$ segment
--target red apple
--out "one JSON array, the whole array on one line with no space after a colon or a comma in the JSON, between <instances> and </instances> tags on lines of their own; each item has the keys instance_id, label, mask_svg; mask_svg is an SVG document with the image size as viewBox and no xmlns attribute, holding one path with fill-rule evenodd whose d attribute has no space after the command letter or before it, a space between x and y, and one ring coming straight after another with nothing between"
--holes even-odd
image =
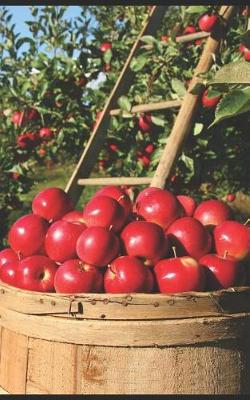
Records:
<instances>
[{"instance_id":1,"label":"red apple","mask_svg":"<svg viewBox=\"0 0 250 400\"><path fill-rule=\"evenodd\" d=\"M233 257L227 256L221 257L216 254L208 254L204 256L199 260L200 264L205 267L207 286L208 290L213 290L226 289L235 286L239 286L245 283L246 279L246 271L242 264L237 260Z\"/></svg>"},{"instance_id":2,"label":"red apple","mask_svg":"<svg viewBox=\"0 0 250 400\"><path fill-rule=\"evenodd\" d=\"M2 267L2 266L10 262L17 261L18 261L18 257L16 253L10 248L7 248L1 251L0 252L0 271Z\"/></svg>"},{"instance_id":3,"label":"red apple","mask_svg":"<svg viewBox=\"0 0 250 400\"><path fill-rule=\"evenodd\" d=\"M192 25L189 25L184 29L183 33L184 35L191 34L196 32L196 28Z\"/></svg>"},{"instance_id":4,"label":"red apple","mask_svg":"<svg viewBox=\"0 0 250 400\"><path fill-rule=\"evenodd\" d=\"M178 200L182 206L185 212L186 216L190 216L189 217L193 216L195 210L197 205L196 204L195 200L191 197L186 195L178 195L176 196Z\"/></svg>"},{"instance_id":5,"label":"red apple","mask_svg":"<svg viewBox=\"0 0 250 400\"><path fill-rule=\"evenodd\" d=\"M228 193L226 197L226 200L229 202L233 202L235 200L236 196L234 194L230 193Z\"/></svg>"},{"instance_id":6,"label":"red apple","mask_svg":"<svg viewBox=\"0 0 250 400\"><path fill-rule=\"evenodd\" d=\"M151 114L149 113L145 113L140 116L138 122L139 127L142 132L150 132L152 128L152 123Z\"/></svg>"},{"instance_id":7,"label":"red apple","mask_svg":"<svg viewBox=\"0 0 250 400\"><path fill-rule=\"evenodd\" d=\"M210 32L214 29L213 28L218 21L219 19L218 15L210 15L206 13L201 16L198 21L199 29L200 27L201 31Z\"/></svg>"},{"instance_id":8,"label":"red apple","mask_svg":"<svg viewBox=\"0 0 250 400\"><path fill-rule=\"evenodd\" d=\"M223 256L226 254L229 256L235 257L238 260L244 260L249 256L250 252L250 229L246 226L236 221L228 220L223 222L219 225L215 227L214 232L214 237L215 249L219 256Z\"/></svg>"},{"instance_id":9,"label":"red apple","mask_svg":"<svg viewBox=\"0 0 250 400\"><path fill-rule=\"evenodd\" d=\"M103 267L108 265L118 254L120 249L120 245L118 237L111 231L104 227L94 226L85 229L81 234L78 239L76 247L77 254L79 258L87 264L94 265L99 267Z\"/></svg>"},{"instance_id":10,"label":"red apple","mask_svg":"<svg viewBox=\"0 0 250 400\"><path fill-rule=\"evenodd\" d=\"M19 262L16 275L17 285L19 288L27 290L43 292L54 292L54 277L58 267L57 267L56 263L47 257L38 255L34 255L24 259Z\"/></svg>"},{"instance_id":11,"label":"red apple","mask_svg":"<svg viewBox=\"0 0 250 400\"><path fill-rule=\"evenodd\" d=\"M100 49L102 52L106 52L108 50L112 48L112 44L109 42L105 42L101 44Z\"/></svg>"},{"instance_id":12,"label":"red apple","mask_svg":"<svg viewBox=\"0 0 250 400\"><path fill-rule=\"evenodd\" d=\"M245 61L250 61L250 49L248 49L244 51L244 57Z\"/></svg>"},{"instance_id":13,"label":"red apple","mask_svg":"<svg viewBox=\"0 0 250 400\"><path fill-rule=\"evenodd\" d=\"M25 120L28 121L32 121L38 119L40 115L39 114L37 110L33 108L30 108L25 111Z\"/></svg>"},{"instance_id":14,"label":"red apple","mask_svg":"<svg viewBox=\"0 0 250 400\"><path fill-rule=\"evenodd\" d=\"M144 292L148 282L148 274L147 267L144 266L143 262L136 257L130 256L121 256L112 261L104 275L104 288L107 293L129 293Z\"/></svg>"},{"instance_id":15,"label":"red apple","mask_svg":"<svg viewBox=\"0 0 250 400\"><path fill-rule=\"evenodd\" d=\"M54 284L56 292L61 293L93 293L100 292L103 288L103 274L100 269L92 265L85 264L85 263L78 259L72 259L65 262L59 266L55 275Z\"/></svg>"},{"instance_id":16,"label":"red apple","mask_svg":"<svg viewBox=\"0 0 250 400\"><path fill-rule=\"evenodd\" d=\"M141 163L143 167L147 167L149 166L151 161L150 158L147 154L140 154L142 155L138 155L138 158L137 156L139 162Z\"/></svg>"},{"instance_id":17,"label":"red apple","mask_svg":"<svg viewBox=\"0 0 250 400\"><path fill-rule=\"evenodd\" d=\"M69 197L68 194L59 188L53 187L51 188L47 188L39 192L34 198L32 203L32 207L33 213L42 217L50 222L55 221L60 219L67 213L73 209L73 206Z\"/></svg>"},{"instance_id":18,"label":"red apple","mask_svg":"<svg viewBox=\"0 0 250 400\"><path fill-rule=\"evenodd\" d=\"M124 209L117 200L114 199L114 198L102 195L98 195L93 197L85 206L83 210L83 217L87 226L89 227L96 226L110 228L114 229L116 231L120 231L124 225L126 220L126 215Z\"/></svg>"},{"instance_id":19,"label":"red apple","mask_svg":"<svg viewBox=\"0 0 250 400\"><path fill-rule=\"evenodd\" d=\"M200 221L203 225L210 226L216 226L222 223L222 222L231 218L232 211L228 205L222 201L214 199L209 199L211 200L206 200L200 203L197 207L194 213L194 218Z\"/></svg>"},{"instance_id":20,"label":"red apple","mask_svg":"<svg viewBox=\"0 0 250 400\"><path fill-rule=\"evenodd\" d=\"M8 236L8 241L10 246L17 254L21 253L22 256L25 257L40 253L40 251L44 243L46 233L48 229L48 222L39 216L31 214L27 214L19 218L11 227Z\"/></svg>"},{"instance_id":21,"label":"red apple","mask_svg":"<svg viewBox=\"0 0 250 400\"><path fill-rule=\"evenodd\" d=\"M136 198L136 206L138 206L140 202L143 202L144 198L148 198L147 197L151 192L158 191L158 190L161 191L162 189L154 187L148 187L144 189L138 194L138 196Z\"/></svg>"},{"instance_id":22,"label":"red apple","mask_svg":"<svg viewBox=\"0 0 250 400\"><path fill-rule=\"evenodd\" d=\"M49 139L53 137L53 131L49 128L44 127L39 130L39 134L40 138L45 139Z\"/></svg>"},{"instance_id":23,"label":"red apple","mask_svg":"<svg viewBox=\"0 0 250 400\"><path fill-rule=\"evenodd\" d=\"M155 146L151 143L150 143L144 148L144 152L148 154L152 154L154 152L155 148Z\"/></svg>"},{"instance_id":24,"label":"red apple","mask_svg":"<svg viewBox=\"0 0 250 400\"><path fill-rule=\"evenodd\" d=\"M161 226L164 230L167 229L170 224L182 215L183 210L175 196L170 192L166 190L159 189L157 190L153 190L141 199L140 198L139 202L137 197L136 208L137 214L142 217L147 221L156 223Z\"/></svg>"},{"instance_id":25,"label":"red apple","mask_svg":"<svg viewBox=\"0 0 250 400\"><path fill-rule=\"evenodd\" d=\"M79 224L84 224L85 226L85 222L83 218L82 211L74 210L65 214L62 218L62 220L72 223Z\"/></svg>"},{"instance_id":26,"label":"red apple","mask_svg":"<svg viewBox=\"0 0 250 400\"><path fill-rule=\"evenodd\" d=\"M124 208L126 219L132 210L132 203L128 195L120 187L111 185L107 185L97 191L94 195L94 197L99 196L107 196L113 198Z\"/></svg>"},{"instance_id":27,"label":"red apple","mask_svg":"<svg viewBox=\"0 0 250 400\"><path fill-rule=\"evenodd\" d=\"M39 144L40 144L39 138L36 133L32 132L28 132L26 133L20 134L17 138L17 144L19 148L24 149L31 149L35 147Z\"/></svg>"},{"instance_id":28,"label":"red apple","mask_svg":"<svg viewBox=\"0 0 250 400\"><path fill-rule=\"evenodd\" d=\"M197 261L193 258L186 256L180 257L160 260L156 265L154 270L158 286L161 293L178 293L192 291L201 291L204 289L206 276L205 275L204 270Z\"/></svg>"},{"instance_id":29,"label":"red apple","mask_svg":"<svg viewBox=\"0 0 250 400\"><path fill-rule=\"evenodd\" d=\"M166 256L168 251L168 241L166 237L162 228L158 225L154 223L145 221L135 221L130 223L125 227L121 233L121 238L123 243L124 249L126 254L142 258L146 260L146 264L151 266L153 265L162 258Z\"/></svg>"},{"instance_id":30,"label":"red apple","mask_svg":"<svg viewBox=\"0 0 250 400\"><path fill-rule=\"evenodd\" d=\"M207 229L197 220L191 217L183 217L178 219L171 224L167 230L167 234L173 247L174 245L177 251L177 255L183 256L184 255L188 255L198 260L204 255L208 253L211 247L211 237Z\"/></svg>"},{"instance_id":31,"label":"red apple","mask_svg":"<svg viewBox=\"0 0 250 400\"><path fill-rule=\"evenodd\" d=\"M19 126L23 125L22 124L22 123L24 112L19 111L15 111L17 112L14 112L11 118L11 122L12 121L14 125Z\"/></svg>"},{"instance_id":32,"label":"red apple","mask_svg":"<svg viewBox=\"0 0 250 400\"><path fill-rule=\"evenodd\" d=\"M53 260L61 263L66 261L70 259L76 258L76 244L79 237L83 231L86 227L82 224L76 224L61 220L54 222L49 228L45 240L45 246L46 254Z\"/></svg>"},{"instance_id":33,"label":"red apple","mask_svg":"<svg viewBox=\"0 0 250 400\"><path fill-rule=\"evenodd\" d=\"M164 42L168 42L169 38L169 36L167 35L162 35L161 37L161 41Z\"/></svg>"},{"instance_id":34,"label":"red apple","mask_svg":"<svg viewBox=\"0 0 250 400\"><path fill-rule=\"evenodd\" d=\"M216 106L220 100L221 98L221 96L215 96L210 98L207 96L208 92L208 89L206 89L202 95L202 99L201 99L203 107L208 108L212 108Z\"/></svg>"},{"instance_id":35,"label":"red apple","mask_svg":"<svg viewBox=\"0 0 250 400\"><path fill-rule=\"evenodd\" d=\"M3 282L13 286L17 286L18 282L17 281L17 276L18 260L13 260L6 263L1 267L0 272L0 280Z\"/></svg>"}]
</instances>

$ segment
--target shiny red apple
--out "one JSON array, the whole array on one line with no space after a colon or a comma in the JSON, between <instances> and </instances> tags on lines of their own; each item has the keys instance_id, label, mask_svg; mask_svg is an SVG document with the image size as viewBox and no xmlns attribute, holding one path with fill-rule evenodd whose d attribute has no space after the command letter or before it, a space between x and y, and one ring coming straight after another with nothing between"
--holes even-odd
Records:
<instances>
[{"instance_id":1,"label":"shiny red apple","mask_svg":"<svg viewBox=\"0 0 250 400\"><path fill-rule=\"evenodd\" d=\"M39 134L40 138L45 139L49 139L53 137L53 131L49 128L44 127L39 130Z\"/></svg>"},{"instance_id":2,"label":"shiny red apple","mask_svg":"<svg viewBox=\"0 0 250 400\"><path fill-rule=\"evenodd\" d=\"M142 261L136 257L130 256L121 256L112 261L104 275L104 288L107 293L129 293L144 292L146 287L148 283L148 272Z\"/></svg>"},{"instance_id":3,"label":"shiny red apple","mask_svg":"<svg viewBox=\"0 0 250 400\"><path fill-rule=\"evenodd\" d=\"M168 251L168 241L166 237L162 228L158 225L154 223L145 221L135 221L130 223L125 227L121 233L121 238L125 253L131 256L135 256L144 259L147 265L152 266L158 261L166 256Z\"/></svg>"},{"instance_id":4,"label":"shiny red apple","mask_svg":"<svg viewBox=\"0 0 250 400\"><path fill-rule=\"evenodd\" d=\"M72 259L65 262L59 266L55 275L54 284L56 292L63 293L92 293L101 292L103 288L103 274L100 269L92 265L85 264L84 262L78 259Z\"/></svg>"},{"instance_id":5,"label":"shiny red apple","mask_svg":"<svg viewBox=\"0 0 250 400\"><path fill-rule=\"evenodd\" d=\"M18 257L16 253L10 248L3 249L5 250L0 251L0 271L3 266L4 265L10 262L17 261L18 261Z\"/></svg>"},{"instance_id":6,"label":"shiny red apple","mask_svg":"<svg viewBox=\"0 0 250 400\"><path fill-rule=\"evenodd\" d=\"M159 189L157 190L153 190L141 199L137 198L136 205L136 211L139 216L143 217L146 221L153 222L161 226L164 230L167 229L170 224L182 215L183 210L175 196L170 192L166 190Z\"/></svg>"},{"instance_id":7,"label":"shiny red apple","mask_svg":"<svg viewBox=\"0 0 250 400\"><path fill-rule=\"evenodd\" d=\"M250 229L246 226L236 221L228 220L223 222L219 225L215 227L213 234L214 238L215 248L218 255L224 257L222 256L226 255L234 257L238 260L243 260L249 257L250 251Z\"/></svg>"},{"instance_id":8,"label":"shiny red apple","mask_svg":"<svg viewBox=\"0 0 250 400\"><path fill-rule=\"evenodd\" d=\"M49 258L44 256L35 255L25 258L19 262L16 275L17 285L20 288L33 291L46 292L54 292L54 277L58 267L57 267L56 263Z\"/></svg>"},{"instance_id":9,"label":"shiny red apple","mask_svg":"<svg viewBox=\"0 0 250 400\"><path fill-rule=\"evenodd\" d=\"M211 200L206 200L200 203L197 207L194 213L193 217L198 220L204 225L209 226L214 226L218 225L232 217L232 213L231 209L227 204L222 201L214 199L209 199Z\"/></svg>"},{"instance_id":10,"label":"shiny red apple","mask_svg":"<svg viewBox=\"0 0 250 400\"><path fill-rule=\"evenodd\" d=\"M0 270L0 281L1 281L8 284L13 286L17 286L17 276L18 260L13 260L8 262L3 265L2 266Z\"/></svg>"},{"instance_id":11,"label":"shiny red apple","mask_svg":"<svg viewBox=\"0 0 250 400\"><path fill-rule=\"evenodd\" d=\"M139 127L142 132L150 132L152 128L152 121L151 114L149 113L145 113L140 116L138 122Z\"/></svg>"},{"instance_id":12,"label":"shiny red apple","mask_svg":"<svg viewBox=\"0 0 250 400\"><path fill-rule=\"evenodd\" d=\"M85 224L83 217L82 211L74 210L65 214L62 218L62 220L73 223L80 224Z\"/></svg>"},{"instance_id":13,"label":"shiny red apple","mask_svg":"<svg viewBox=\"0 0 250 400\"><path fill-rule=\"evenodd\" d=\"M218 15L210 14L212 15L210 15L206 13L201 16L198 21L199 28L202 30L200 31L211 32L216 23L217 23L219 19Z\"/></svg>"},{"instance_id":14,"label":"shiny red apple","mask_svg":"<svg viewBox=\"0 0 250 400\"><path fill-rule=\"evenodd\" d=\"M73 209L73 206L68 194L59 188L53 187L51 188L47 188L39 192L34 198L32 204L32 209L34 214L39 215L50 222L55 221L60 219L67 213Z\"/></svg>"},{"instance_id":15,"label":"shiny red apple","mask_svg":"<svg viewBox=\"0 0 250 400\"><path fill-rule=\"evenodd\" d=\"M192 291L200 291L204 290L206 277L203 269L198 262L193 258L186 256L180 257L160 260L156 265L154 270L158 286L161 293L176 293Z\"/></svg>"},{"instance_id":16,"label":"shiny red apple","mask_svg":"<svg viewBox=\"0 0 250 400\"><path fill-rule=\"evenodd\" d=\"M207 229L197 220L191 217L182 217L173 222L166 231L171 244L171 245L176 247L176 251L178 256L187 255L196 259L198 261L201 257L209 252L211 247L211 237Z\"/></svg>"},{"instance_id":17,"label":"shiny red apple","mask_svg":"<svg viewBox=\"0 0 250 400\"><path fill-rule=\"evenodd\" d=\"M106 52L107 50L112 49L112 44L109 42L105 42L101 44L100 49L102 52Z\"/></svg>"},{"instance_id":18,"label":"shiny red apple","mask_svg":"<svg viewBox=\"0 0 250 400\"><path fill-rule=\"evenodd\" d=\"M83 210L83 217L85 222L88 227L98 226L100 227L111 228L115 231L120 231L123 227L126 221L126 215L124 209L117 200L111 197L100 195L93 197L85 206Z\"/></svg>"},{"instance_id":19,"label":"shiny red apple","mask_svg":"<svg viewBox=\"0 0 250 400\"><path fill-rule=\"evenodd\" d=\"M208 108L212 108L216 106L220 100L221 98L221 96L218 96L208 97L208 89L207 89L203 92L201 100L203 107Z\"/></svg>"},{"instance_id":20,"label":"shiny red apple","mask_svg":"<svg viewBox=\"0 0 250 400\"><path fill-rule=\"evenodd\" d=\"M15 111L12 116L11 118L11 122L12 121L14 125L19 126L23 125L22 124L22 123L24 112L19 111Z\"/></svg>"},{"instance_id":21,"label":"shiny red apple","mask_svg":"<svg viewBox=\"0 0 250 400\"><path fill-rule=\"evenodd\" d=\"M179 201L183 208L187 217L188 215L189 217L193 216L195 210L197 205L195 201L192 197L185 195L176 195L178 201Z\"/></svg>"},{"instance_id":22,"label":"shiny red apple","mask_svg":"<svg viewBox=\"0 0 250 400\"><path fill-rule=\"evenodd\" d=\"M53 260L61 263L66 261L77 257L76 250L76 244L79 237L83 231L86 227L82 224L76 224L61 220L55 222L50 226L46 235L45 242L45 250L47 255Z\"/></svg>"},{"instance_id":23,"label":"shiny red apple","mask_svg":"<svg viewBox=\"0 0 250 400\"><path fill-rule=\"evenodd\" d=\"M118 237L111 231L106 228L98 226L94 226L85 229L81 234L78 239L76 247L77 254L80 259L87 264L94 265L100 267L104 267L108 265L118 254L120 249L120 243Z\"/></svg>"},{"instance_id":24,"label":"shiny red apple","mask_svg":"<svg viewBox=\"0 0 250 400\"><path fill-rule=\"evenodd\" d=\"M128 195L119 186L107 185L100 189L95 193L93 197L100 196L107 196L113 198L124 208L126 219L132 210L132 203Z\"/></svg>"},{"instance_id":25,"label":"shiny red apple","mask_svg":"<svg viewBox=\"0 0 250 400\"><path fill-rule=\"evenodd\" d=\"M213 290L226 289L230 287L243 285L246 280L246 271L242 263L241 263L233 257L228 256L222 257L215 254L208 254L204 256L199 260L200 264L205 267L207 286L207 290Z\"/></svg>"},{"instance_id":26,"label":"shiny red apple","mask_svg":"<svg viewBox=\"0 0 250 400\"><path fill-rule=\"evenodd\" d=\"M16 254L20 254L24 257L30 256L36 254L40 254L41 249L43 246L46 234L49 226L47 221L41 217L37 215L32 214L28 214L19 218L11 227L8 236L8 241L10 246Z\"/></svg>"}]
</instances>

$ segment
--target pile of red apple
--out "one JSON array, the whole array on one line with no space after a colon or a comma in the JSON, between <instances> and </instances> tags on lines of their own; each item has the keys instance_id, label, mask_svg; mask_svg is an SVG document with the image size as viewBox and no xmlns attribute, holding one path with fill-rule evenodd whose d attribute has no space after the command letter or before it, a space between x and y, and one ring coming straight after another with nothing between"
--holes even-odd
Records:
<instances>
[{"instance_id":1,"label":"pile of red apple","mask_svg":"<svg viewBox=\"0 0 250 400\"><path fill-rule=\"evenodd\" d=\"M208 291L248 284L250 266L248 262L250 254L250 231L247 226L233 219L231 208L224 202L214 199L202 201L198 206L192 197L184 195L175 196L170 191L152 187L142 190L133 203L125 188L106 186L97 191L81 211L74 210L70 197L60 188L49 188L42 191L35 196L32 203L32 213L22 216L11 226L8 236L10 248L0 251L0 277L1 281L22 289L44 292L75 293L140 293L175 293L189 291Z\"/></svg>"}]
</instances>

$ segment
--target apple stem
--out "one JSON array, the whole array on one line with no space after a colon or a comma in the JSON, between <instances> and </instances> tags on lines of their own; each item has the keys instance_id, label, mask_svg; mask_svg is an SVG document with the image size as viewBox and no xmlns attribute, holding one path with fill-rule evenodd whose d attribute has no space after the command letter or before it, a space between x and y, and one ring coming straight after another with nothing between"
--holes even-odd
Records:
<instances>
[{"instance_id":1,"label":"apple stem","mask_svg":"<svg viewBox=\"0 0 250 400\"><path fill-rule=\"evenodd\" d=\"M245 221L244 225L248 225L250 221L250 218L249 218Z\"/></svg>"},{"instance_id":2,"label":"apple stem","mask_svg":"<svg viewBox=\"0 0 250 400\"><path fill-rule=\"evenodd\" d=\"M22 259L22 255L20 251L17 252L18 260L20 261Z\"/></svg>"},{"instance_id":3,"label":"apple stem","mask_svg":"<svg viewBox=\"0 0 250 400\"><path fill-rule=\"evenodd\" d=\"M122 194L117 200L118 202L124 198L125 198L125 194Z\"/></svg>"},{"instance_id":4,"label":"apple stem","mask_svg":"<svg viewBox=\"0 0 250 400\"><path fill-rule=\"evenodd\" d=\"M174 247L173 245L172 248L174 254L174 258L177 258L176 249L175 245Z\"/></svg>"},{"instance_id":5,"label":"apple stem","mask_svg":"<svg viewBox=\"0 0 250 400\"><path fill-rule=\"evenodd\" d=\"M225 259L226 258L228 254L228 250L225 250L223 257Z\"/></svg>"}]
</instances>

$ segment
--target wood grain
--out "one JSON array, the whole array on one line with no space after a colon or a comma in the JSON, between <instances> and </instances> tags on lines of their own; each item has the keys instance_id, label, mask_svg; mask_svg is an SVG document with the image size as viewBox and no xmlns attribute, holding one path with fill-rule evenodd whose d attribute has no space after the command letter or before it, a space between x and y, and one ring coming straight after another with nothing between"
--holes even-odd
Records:
<instances>
[{"instance_id":1,"label":"wood grain","mask_svg":"<svg viewBox=\"0 0 250 400\"><path fill-rule=\"evenodd\" d=\"M1 350L0 373L0 385L6 390L12 394L25 394L26 376L28 356L28 340L27 336L21 335L6 328L2 329L1 342Z\"/></svg>"},{"instance_id":2,"label":"wood grain","mask_svg":"<svg viewBox=\"0 0 250 400\"><path fill-rule=\"evenodd\" d=\"M211 342L235 338L245 334L250 328L250 313L245 313L235 314L222 317L191 318L183 319L159 320L126 321L122 320L96 320L72 319L48 316L41 316L27 315L6 309L0 308L1 318L1 326L19 334L41 339L65 343L105 346L120 346L125 347L129 346L140 347L168 346L187 345L198 343Z\"/></svg>"},{"instance_id":3,"label":"wood grain","mask_svg":"<svg viewBox=\"0 0 250 400\"><path fill-rule=\"evenodd\" d=\"M6 284L0 284L0 303L2 307L25 314L38 315L60 315L67 318L97 319L102 320L105 314L105 319L120 320L130 320L177 319L193 317L220 316L245 312L250 312L250 287L238 287L212 292L188 292L180 294L166 295L168 294L145 294L141 293L129 294L110 294L104 293L96 294L90 293L82 294L78 294L74 296L52 293L43 293L28 291L17 289Z\"/></svg>"},{"instance_id":4,"label":"wood grain","mask_svg":"<svg viewBox=\"0 0 250 400\"><path fill-rule=\"evenodd\" d=\"M77 183L79 184L77 185L90 185L94 186L98 185L102 186L107 185L146 185L151 183L152 177L107 177L103 178L92 178L78 179Z\"/></svg>"},{"instance_id":5,"label":"wood grain","mask_svg":"<svg viewBox=\"0 0 250 400\"><path fill-rule=\"evenodd\" d=\"M134 113L138 113L154 111L162 110L167 109L179 108L181 105L182 101L180 100L167 100L169 101L156 102L154 103L140 104L132 107L130 113L127 112L120 109L114 109L110 111L110 115L113 116L117 116L119 115L126 116L130 115Z\"/></svg>"}]
</instances>

